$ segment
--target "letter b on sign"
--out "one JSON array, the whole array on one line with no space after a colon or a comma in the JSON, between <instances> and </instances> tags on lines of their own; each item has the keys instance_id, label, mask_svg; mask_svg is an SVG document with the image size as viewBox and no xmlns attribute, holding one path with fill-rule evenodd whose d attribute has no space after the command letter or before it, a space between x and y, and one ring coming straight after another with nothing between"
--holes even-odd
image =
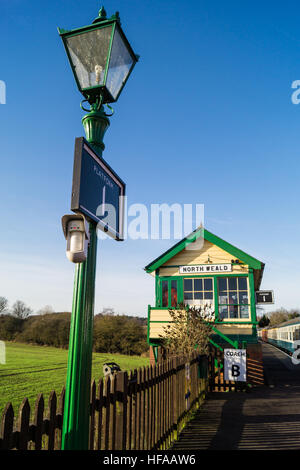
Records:
<instances>
[{"instance_id":1,"label":"letter b on sign","mask_svg":"<svg viewBox=\"0 0 300 470\"><path fill-rule=\"evenodd\" d=\"M233 377L238 377L240 374L240 366L236 364L233 364L232 366L231 373Z\"/></svg>"}]
</instances>

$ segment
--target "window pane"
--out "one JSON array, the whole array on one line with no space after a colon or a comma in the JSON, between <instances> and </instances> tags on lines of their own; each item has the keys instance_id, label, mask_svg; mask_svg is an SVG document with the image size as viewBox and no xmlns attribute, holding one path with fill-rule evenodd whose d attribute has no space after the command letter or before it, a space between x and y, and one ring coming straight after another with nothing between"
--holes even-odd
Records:
<instances>
[{"instance_id":1,"label":"window pane","mask_svg":"<svg viewBox=\"0 0 300 470\"><path fill-rule=\"evenodd\" d=\"M218 287L219 291L226 291L227 289L227 278L219 278L218 281Z\"/></svg>"},{"instance_id":2,"label":"window pane","mask_svg":"<svg viewBox=\"0 0 300 470\"><path fill-rule=\"evenodd\" d=\"M249 303L248 298L248 292L246 291L244 292L239 292L239 304L247 304Z\"/></svg>"},{"instance_id":3,"label":"window pane","mask_svg":"<svg viewBox=\"0 0 300 470\"><path fill-rule=\"evenodd\" d=\"M204 292L204 299L207 300L212 300L213 298L213 292Z\"/></svg>"},{"instance_id":4,"label":"window pane","mask_svg":"<svg viewBox=\"0 0 300 470\"><path fill-rule=\"evenodd\" d=\"M201 299L202 301L203 297L203 293L201 292L195 292L194 295L194 299Z\"/></svg>"},{"instance_id":5,"label":"window pane","mask_svg":"<svg viewBox=\"0 0 300 470\"><path fill-rule=\"evenodd\" d=\"M111 53L111 56L109 65L109 69L107 77L107 87L114 99L116 98L126 79L130 71L133 61L125 43L119 33L117 29L115 31Z\"/></svg>"},{"instance_id":6,"label":"window pane","mask_svg":"<svg viewBox=\"0 0 300 470\"><path fill-rule=\"evenodd\" d=\"M168 281L162 281L162 306L164 307L168 307Z\"/></svg>"},{"instance_id":7,"label":"window pane","mask_svg":"<svg viewBox=\"0 0 300 470\"><path fill-rule=\"evenodd\" d=\"M103 84L107 59L107 53L109 49L110 37L111 39L112 25L104 28L87 32L66 38L67 47L72 61L75 68L75 73L82 89Z\"/></svg>"},{"instance_id":8,"label":"window pane","mask_svg":"<svg viewBox=\"0 0 300 470\"><path fill-rule=\"evenodd\" d=\"M249 306L243 305L244 306L240 306L240 318L249 318Z\"/></svg>"},{"instance_id":9,"label":"window pane","mask_svg":"<svg viewBox=\"0 0 300 470\"><path fill-rule=\"evenodd\" d=\"M190 291L194 290L192 288L192 279L184 279L184 291Z\"/></svg>"},{"instance_id":10,"label":"window pane","mask_svg":"<svg viewBox=\"0 0 300 470\"><path fill-rule=\"evenodd\" d=\"M238 304L238 301L237 292L229 292L229 303L232 304Z\"/></svg>"},{"instance_id":11,"label":"window pane","mask_svg":"<svg viewBox=\"0 0 300 470\"><path fill-rule=\"evenodd\" d=\"M232 277L228 278L229 290L237 290L237 278L230 278Z\"/></svg>"},{"instance_id":12,"label":"window pane","mask_svg":"<svg viewBox=\"0 0 300 470\"><path fill-rule=\"evenodd\" d=\"M193 299L193 293L191 292L185 292L184 295L184 300L189 300Z\"/></svg>"},{"instance_id":13,"label":"window pane","mask_svg":"<svg viewBox=\"0 0 300 470\"><path fill-rule=\"evenodd\" d=\"M207 290L211 291L213 290L213 286L212 279L204 279L204 290Z\"/></svg>"},{"instance_id":14,"label":"window pane","mask_svg":"<svg viewBox=\"0 0 300 470\"><path fill-rule=\"evenodd\" d=\"M203 286L202 279L194 279L194 290L197 291L201 291L203 290Z\"/></svg>"},{"instance_id":15,"label":"window pane","mask_svg":"<svg viewBox=\"0 0 300 470\"><path fill-rule=\"evenodd\" d=\"M220 292L219 295L219 304L228 304L228 297L226 292Z\"/></svg>"},{"instance_id":16,"label":"window pane","mask_svg":"<svg viewBox=\"0 0 300 470\"><path fill-rule=\"evenodd\" d=\"M245 277L240 277L239 279L238 277L239 290L247 290L247 278Z\"/></svg>"},{"instance_id":17,"label":"window pane","mask_svg":"<svg viewBox=\"0 0 300 470\"><path fill-rule=\"evenodd\" d=\"M229 317L232 318L238 318L238 306L229 306Z\"/></svg>"},{"instance_id":18,"label":"window pane","mask_svg":"<svg viewBox=\"0 0 300 470\"><path fill-rule=\"evenodd\" d=\"M177 305L177 281L171 281L171 305L172 307L176 307Z\"/></svg>"},{"instance_id":19,"label":"window pane","mask_svg":"<svg viewBox=\"0 0 300 470\"><path fill-rule=\"evenodd\" d=\"M228 307L226 306L220 306L219 309L219 316L220 320L227 319L228 317Z\"/></svg>"}]
</instances>

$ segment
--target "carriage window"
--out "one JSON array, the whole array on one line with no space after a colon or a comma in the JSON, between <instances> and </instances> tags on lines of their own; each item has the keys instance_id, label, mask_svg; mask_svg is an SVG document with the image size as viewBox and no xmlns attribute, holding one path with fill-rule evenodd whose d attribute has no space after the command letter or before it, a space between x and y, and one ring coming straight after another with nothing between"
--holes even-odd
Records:
<instances>
[{"instance_id":1,"label":"carriage window","mask_svg":"<svg viewBox=\"0 0 300 470\"><path fill-rule=\"evenodd\" d=\"M247 281L247 277L223 277L218 279L218 290L219 312L219 316L220 320L225 319L248 319L250 314L250 308L248 290Z\"/></svg>"},{"instance_id":2,"label":"carriage window","mask_svg":"<svg viewBox=\"0 0 300 470\"><path fill-rule=\"evenodd\" d=\"M212 304L214 296L213 293L213 278L184 278L184 303L193 306L199 306L205 304Z\"/></svg>"}]
</instances>

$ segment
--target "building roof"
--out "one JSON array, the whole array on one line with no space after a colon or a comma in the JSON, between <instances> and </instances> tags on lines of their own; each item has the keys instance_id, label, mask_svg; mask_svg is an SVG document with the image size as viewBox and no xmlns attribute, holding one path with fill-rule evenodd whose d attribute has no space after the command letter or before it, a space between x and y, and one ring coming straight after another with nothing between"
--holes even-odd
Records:
<instances>
[{"instance_id":1,"label":"building roof","mask_svg":"<svg viewBox=\"0 0 300 470\"><path fill-rule=\"evenodd\" d=\"M203 227L198 227L197 229L177 243L154 260L148 264L145 268L146 272L150 273L157 269L176 255L180 252L185 249L187 245L194 242L200 237L202 237L206 240L214 244L230 254L234 257L242 261L246 264L253 269L261 271L260 280L264 267L264 263L260 261L222 239L215 235L210 232Z\"/></svg>"},{"instance_id":2,"label":"building roof","mask_svg":"<svg viewBox=\"0 0 300 470\"><path fill-rule=\"evenodd\" d=\"M300 316L297 317L286 321L277 325L269 326L268 325L267 329L271 329L280 328L282 327L291 325L300 323Z\"/></svg>"}]
</instances>

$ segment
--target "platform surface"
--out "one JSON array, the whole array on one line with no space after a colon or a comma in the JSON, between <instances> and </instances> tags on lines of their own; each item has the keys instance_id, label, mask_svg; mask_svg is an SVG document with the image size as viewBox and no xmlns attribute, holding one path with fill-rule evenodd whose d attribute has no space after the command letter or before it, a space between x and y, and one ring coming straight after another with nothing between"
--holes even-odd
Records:
<instances>
[{"instance_id":1,"label":"platform surface","mask_svg":"<svg viewBox=\"0 0 300 470\"><path fill-rule=\"evenodd\" d=\"M292 363L291 357L270 345L263 343L262 348L266 383L262 386L253 388L250 392L216 392L210 393L193 421L188 424L181 434L178 441L173 445L172 450L300 450L300 366Z\"/></svg>"}]
</instances>

